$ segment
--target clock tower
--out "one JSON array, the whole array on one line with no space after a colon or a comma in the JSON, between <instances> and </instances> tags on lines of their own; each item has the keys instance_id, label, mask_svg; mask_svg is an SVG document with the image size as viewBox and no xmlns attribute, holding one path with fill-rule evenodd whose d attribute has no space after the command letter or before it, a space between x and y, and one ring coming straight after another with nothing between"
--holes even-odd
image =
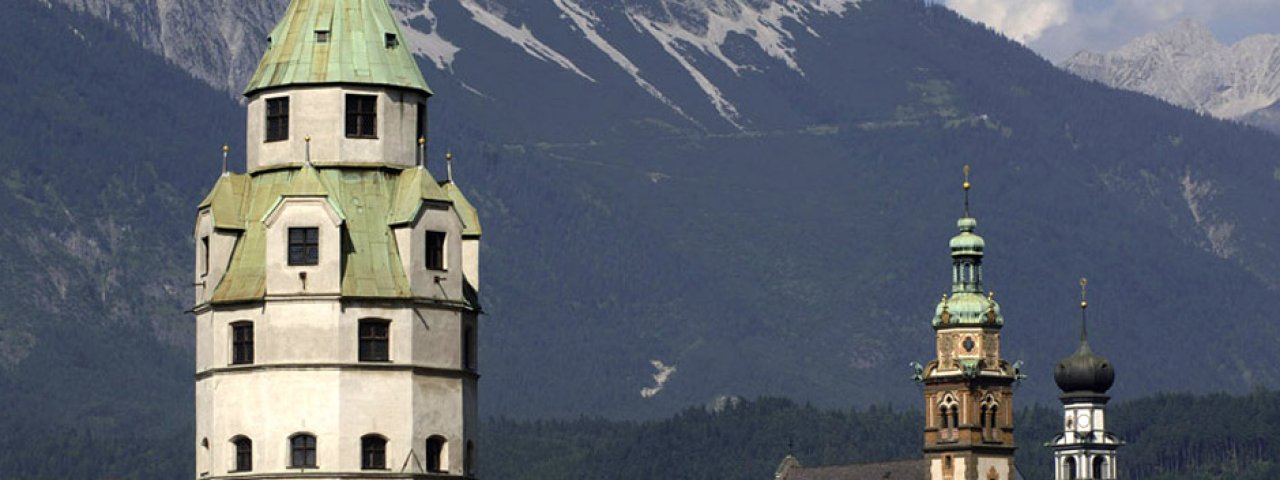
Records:
<instances>
[{"instance_id":1,"label":"clock tower","mask_svg":"<svg viewBox=\"0 0 1280 480\"><path fill-rule=\"evenodd\" d=\"M1106 431L1105 408L1109 398L1107 392L1114 382L1114 369L1108 360L1092 352L1087 340L1087 327L1084 314L1088 305L1084 295L1087 280L1082 279L1081 310L1082 314L1080 345L1075 353L1059 362L1055 369L1054 378L1062 392L1061 399L1064 405L1063 432L1047 445L1053 449L1055 461L1055 479L1060 480L1113 480L1117 478L1116 451L1123 444L1113 433Z\"/></svg>"},{"instance_id":2,"label":"clock tower","mask_svg":"<svg viewBox=\"0 0 1280 480\"><path fill-rule=\"evenodd\" d=\"M977 222L969 212L968 194L971 186L965 166L965 214L958 222L959 233L949 241L952 260L952 289L938 304L932 322L936 335L936 358L925 367L917 367L917 380L923 384L926 407L924 454L930 478L936 480L1010 480L1017 477L1014 463L1013 384L1021 378L1016 365L1010 365L1000 355L1000 334L1004 320L993 293L984 290L982 272L985 241L976 232Z\"/></svg>"}]
</instances>

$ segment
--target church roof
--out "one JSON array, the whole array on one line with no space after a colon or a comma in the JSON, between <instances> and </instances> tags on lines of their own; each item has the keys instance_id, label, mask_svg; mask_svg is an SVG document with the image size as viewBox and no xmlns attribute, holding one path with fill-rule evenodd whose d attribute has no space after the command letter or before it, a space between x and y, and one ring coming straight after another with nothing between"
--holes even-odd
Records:
<instances>
[{"instance_id":1,"label":"church roof","mask_svg":"<svg viewBox=\"0 0 1280 480\"><path fill-rule=\"evenodd\" d=\"M797 462L792 462L789 466L785 460L777 475L776 480L896 480L901 479L918 480L927 477L928 470L927 465L923 459L907 460L873 463L807 467L802 466Z\"/></svg>"},{"instance_id":2,"label":"church roof","mask_svg":"<svg viewBox=\"0 0 1280 480\"><path fill-rule=\"evenodd\" d=\"M371 169L318 169L304 167L259 173L252 176L233 175L227 186L217 186L202 206L211 209L218 216L235 219L234 229L244 230L234 248L226 274L215 288L212 303L230 303L260 300L265 296L266 272L266 225L260 220L286 196L302 193L313 195L323 193L334 206L349 212L360 212L345 217L345 230L349 244L344 246L341 294L346 297L369 298L408 298L412 296L391 228L394 212L409 210L408 204L420 203L425 199L450 202L444 193L424 194L420 186L425 181L439 189L428 176L424 180L416 170L394 171ZM233 221L215 218L216 222Z\"/></svg>"},{"instance_id":3,"label":"church roof","mask_svg":"<svg viewBox=\"0 0 1280 480\"><path fill-rule=\"evenodd\" d=\"M480 237L482 234L482 228L479 219L478 211L465 196L461 190L453 181L449 180L441 185L455 206L455 209L461 220L464 228L462 233L464 237Z\"/></svg>"},{"instance_id":4,"label":"church roof","mask_svg":"<svg viewBox=\"0 0 1280 480\"><path fill-rule=\"evenodd\" d=\"M268 48L245 91L247 96L263 90L290 85L347 84L379 85L405 88L432 94L410 50L387 0L292 0L281 21L270 34Z\"/></svg>"}]
</instances>

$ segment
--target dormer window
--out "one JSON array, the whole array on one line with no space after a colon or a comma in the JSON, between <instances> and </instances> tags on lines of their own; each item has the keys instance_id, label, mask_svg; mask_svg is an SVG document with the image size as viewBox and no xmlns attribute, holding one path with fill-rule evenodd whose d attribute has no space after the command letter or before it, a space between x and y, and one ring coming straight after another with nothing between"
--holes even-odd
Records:
<instances>
[{"instance_id":1,"label":"dormer window","mask_svg":"<svg viewBox=\"0 0 1280 480\"><path fill-rule=\"evenodd\" d=\"M352 94L346 96L346 137L351 138L377 138L377 95L356 95Z\"/></svg>"},{"instance_id":2,"label":"dormer window","mask_svg":"<svg viewBox=\"0 0 1280 480\"><path fill-rule=\"evenodd\" d=\"M280 97L278 98L271 98L266 100L266 128L265 141L270 142L287 140L289 136L289 119L290 105L288 97Z\"/></svg>"},{"instance_id":3,"label":"dormer window","mask_svg":"<svg viewBox=\"0 0 1280 480\"><path fill-rule=\"evenodd\" d=\"M445 256L445 247L447 235L445 232L427 231L425 234L426 238L425 265L425 269L436 271L446 271Z\"/></svg>"},{"instance_id":4,"label":"dormer window","mask_svg":"<svg viewBox=\"0 0 1280 480\"><path fill-rule=\"evenodd\" d=\"M288 265L293 266L311 266L318 265L319 243L319 229L315 227L303 227L299 228L288 228Z\"/></svg>"},{"instance_id":5,"label":"dormer window","mask_svg":"<svg viewBox=\"0 0 1280 480\"><path fill-rule=\"evenodd\" d=\"M331 35L330 31L324 30L316 30L316 42L322 44L329 43Z\"/></svg>"},{"instance_id":6,"label":"dormer window","mask_svg":"<svg viewBox=\"0 0 1280 480\"><path fill-rule=\"evenodd\" d=\"M201 277L207 276L209 272L209 260L210 256L209 252L210 246L209 236L202 236L200 242L200 260L201 262L200 267Z\"/></svg>"},{"instance_id":7,"label":"dormer window","mask_svg":"<svg viewBox=\"0 0 1280 480\"><path fill-rule=\"evenodd\" d=\"M393 33L386 33L385 36L385 43L387 49L393 49L398 47L400 43L397 35Z\"/></svg>"}]
</instances>

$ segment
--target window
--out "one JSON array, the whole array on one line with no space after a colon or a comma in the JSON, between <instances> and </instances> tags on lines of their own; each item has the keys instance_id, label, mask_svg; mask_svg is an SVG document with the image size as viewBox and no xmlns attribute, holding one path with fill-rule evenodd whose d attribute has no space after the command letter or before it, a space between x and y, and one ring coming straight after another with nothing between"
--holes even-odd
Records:
<instances>
[{"instance_id":1,"label":"window","mask_svg":"<svg viewBox=\"0 0 1280 480\"><path fill-rule=\"evenodd\" d=\"M397 35L393 33L386 33L385 36L385 44L387 49L393 49L398 47L400 43Z\"/></svg>"},{"instance_id":2,"label":"window","mask_svg":"<svg viewBox=\"0 0 1280 480\"><path fill-rule=\"evenodd\" d=\"M377 138L376 124L377 120L377 97L373 95L346 95L346 109L347 113L346 124L346 136L350 138Z\"/></svg>"},{"instance_id":3,"label":"window","mask_svg":"<svg viewBox=\"0 0 1280 480\"><path fill-rule=\"evenodd\" d=\"M201 276L207 276L209 272L209 247L210 243L208 235L201 237L200 253L201 257L200 272Z\"/></svg>"},{"instance_id":4,"label":"window","mask_svg":"<svg viewBox=\"0 0 1280 480\"><path fill-rule=\"evenodd\" d=\"M1070 480L1076 480L1078 476L1077 467L1075 458L1067 458L1064 464L1065 473L1064 477Z\"/></svg>"},{"instance_id":5,"label":"window","mask_svg":"<svg viewBox=\"0 0 1280 480\"><path fill-rule=\"evenodd\" d=\"M448 471L447 458L447 442L445 438L437 435L427 439L426 446L427 452L426 454L427 468L428 473L444 473Z\"/></svg>"},{"instance_id":6,"label":"window","mask_svg":"<svg viewBox=\"0 0 1280 480\"><path fill-rule=\"evenodd\" d=\"M307 434L296 434L290 438L291 454L290 463L290 467L295 468L314 468L317 466L316 455L316 439L313 435Z\"/></svg>"},{"instance_id":7,"label":"window","mask_svg":"<svg viewBox=\"0 0 1280 480\"><path fill-rule=\"evenodd\" d=\"M428 270L445 271L445 250L446 232L426 231L426 249L425 266Z\"/></svg>"},{"instance_id":8,"label":"window","mask_svg":"<svg viewBox=\"0 0 1280 480\"><path fill-rule=\"evenodd\" d=\"M290 228L288 231L288 240L289 244L288 257L288 264L291 266L311 266L318 265L318 227L304 227L302 228Z\"/></svg>"},{"instance_id":9,"label":"window","mask_svg":"<svg viewBox=\"0 0 1280 480\"><path fill-rule=\"evenodd\" d=\"M377 470L386 469L386 439L376 434L370 434L361 438L362 447L361 464L363 470Z\"/></svg>"},{"instance_id":10,"label":"window","mask_svg":"<svg viewBox=\"0 0 1280 480\"><path fill-rule=\"evenodd\" d=\"M473 441L468 441L465 452L464 461L464 474L470 476L474 475L475 453L475 445Z\"/></svg>"},{"instance_id":11,"label":"window","mask_svg":"<svg viewBox=\"0 0 1280 480\"><path fill-rule=\"evenodd\" d=\"M252 322L238 322L232 324L232 365L239 365L250 364L254 363L254 331Z\"/></svg>"},{"instance_id":12,"label":"window","mask_svg":"<svg viewBox=\"0 0 1280 480\"><path fill-rule=\"evenodd\" d=\"M426 139L428 127L427 106L426 101L418 103L416 130L416 136L415 141L418 139Z\"/></svg>"},{"instance_id":13,"label":"window","mask_svg":"<svg viewBox=\"0 0 1280 480\"><path fill-rule=\"evenodd\" d=\"M1103 457L1099 456L1095 456L1093 460L1093 479L1101 479L1108 478L1104 476L1106 461Z\"/></svg>"},{"instance_id":14,"label":"window","mask_svg":"<svg viewBox=\"0 0 1280 480\"><path fill-rule=\"evenodd\" d=\"M233 472L247 472L252 470L252 442L249 438L242 436L238 436L233 439L235 450L234 465Z\"/></svg>"},{"instance_id":15,"label":"window","mask_svg":"<svg viewBox=\"0 0 1280 480\"><path fill-rule=\"evenodd\" d=\"M382 320L361 320L359 326L359 341L358 352L360 361L382 362L389 361L389 322Z\"/></svg>"},{"instance_id":16,"label":"window","mask_svg":"<svg viewBox=\"0 0 1280 480\"><path fill-rule=\"evenodd\" d=\"M288 97L266 99L266 129L265 142L271 142L287 140L289 136L289 123L290 103Z\"/></svg>"},{"instance_id":17,"label":"window","mask_svg":"<svg viewBox=\"0 0 1280 480\"><path fill-rule=\"evenodd\" d=\"M331 35L330 31L318 30L316 33L316 43L329 43Z\"/></svg>"},{"instance_id":18,"label":"window","mask_svg":"<svg viewBox=\"0 0 1280 480\"><path fill-rule=\"evenodd\" d=\"M465 369L472 370L475 368L475 351L476 337L474 327L468 326L464 328L462 351L462 361Z\"/></svg>"}]
</instances>

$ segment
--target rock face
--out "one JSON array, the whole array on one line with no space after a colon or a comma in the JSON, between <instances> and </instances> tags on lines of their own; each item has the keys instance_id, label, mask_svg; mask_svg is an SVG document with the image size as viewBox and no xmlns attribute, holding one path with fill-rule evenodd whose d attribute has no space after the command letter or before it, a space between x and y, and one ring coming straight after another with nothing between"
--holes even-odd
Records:
<instances>
[{"instance_id":1,"label":"rock face","mask_svg":"<svg viewBox=\"0 0 1280 480\"><path fill-rule=\"evenodd\" d=\"M1062 64L1062 68L1088 79L1099 81L1113 87L1145 93L1178 105L1220 118L1237 120L1280 133L1280 114L1274 109L1280 97L1280 35L1259 35L1246 38L1232 45L1225 45L1217 41L1206 27L1192 20L1186 20L1169 30L1141 37L1110 53L1080 52Z\"/></svg>"},{"instance_id":2,"label":"rock face","mask_svg":"<svg viewBox=\"0 0 1280 480\"><path fill-rule=\"evenodd\" d=\"M140 44L187 71L197 78L220 89L238 93L256 66L269 31L288 5L287 0L45 0L66 5L75 10L85 12L103 19L128 32Z\"/></svg>"}]
</instances>

